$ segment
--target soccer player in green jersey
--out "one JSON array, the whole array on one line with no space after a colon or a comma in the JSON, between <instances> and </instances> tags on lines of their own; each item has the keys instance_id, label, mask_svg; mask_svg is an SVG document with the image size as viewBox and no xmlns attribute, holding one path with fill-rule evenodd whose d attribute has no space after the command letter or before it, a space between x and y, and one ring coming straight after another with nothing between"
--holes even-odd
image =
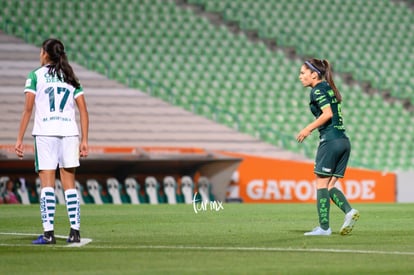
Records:
<instances>
[{"instance_id":1,"label":"soccer player in green jersey","mask_svg":"<svg viewBox=\"0 0 414 275\"><path fill-rule=\"evenodd\" d=\"M313 130L319 129L320 141L316 155L314 172L316 176L317 200L317 207L319 219L319 226L304 234L308 236L331 235L331 229L329 223L330 199L345 213L345 217L343 225L340 230L340 235L346 235L351 232L355 223L359 218L359 214L358 210L352 208L343 193L334 186L339 177L343 179L351 149L350 141L346 135L341 110L341 105L342 97L333 80L332 75L331 66L327 60L310 59L301 66L299 78L304 87L311 87L310 98L310 109L315 118L315 120L302 129L297 136L297 142L303 142L306 137L310 135Z\"/></svg>"},{"instance_id":2,"label":"soccer player in green jersey","mask_svg":"<svg viewBox=\"0 0 414 275\"><path fill-rule=\"evenodd\" d=\"M32 134L35 141L35 167L41 182L40 205L42 224L44 233L32 244L52 244L56 243L54 235L54 219L56 204L54 189L56 170L59 166L60 177L64 190L68 216L70 223L70 230L67 242L80 242L80 208L79 197L75 184L75 170L79 165L79 157L86 157L88 153L88 131L89 119L83 90L68 61L62 42L56 39L48 39L43 42L40 54L40 60L41 66L29 73L25 86L25 103L15 147L16 155L22 159L24 155L23 138L32 114L33 109L36 105L33 130ZM75 116L75 105L77 106L80 114L81 137L80 138Z\"/></svg>"}]
</instances>

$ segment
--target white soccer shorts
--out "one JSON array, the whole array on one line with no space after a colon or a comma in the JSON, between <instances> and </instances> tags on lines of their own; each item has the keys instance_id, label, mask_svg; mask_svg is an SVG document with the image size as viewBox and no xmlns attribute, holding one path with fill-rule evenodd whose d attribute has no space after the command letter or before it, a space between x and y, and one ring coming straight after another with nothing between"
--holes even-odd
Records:
<instances>
[{"instance_id":1,"label":"white soccer shorts","mask_svg":"<svg viewBox=\"0 0 414 275\"><path fill-rule=\"evenodd\" d=\"M77 136L60 137L52 136L35 136L35 167L37 172L41 170L55 170L59 164L59 168L68 168L77 167L80 165L79 160L79 137Z\"/></svg>"}]
</instances>

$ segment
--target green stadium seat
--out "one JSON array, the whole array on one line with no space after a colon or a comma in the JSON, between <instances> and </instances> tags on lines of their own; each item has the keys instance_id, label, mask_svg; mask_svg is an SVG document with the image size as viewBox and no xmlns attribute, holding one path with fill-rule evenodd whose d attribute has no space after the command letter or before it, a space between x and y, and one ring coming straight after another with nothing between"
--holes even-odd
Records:
<instances>
[{"instance_id":1,"label":"green stadium seat","mask_svg":"<svg viewBox=\"0 0 414 275\"><path fill-rule=\"evenodd\" d=\"M218 12L225 20L237 22L242 30L257 30L261 38L273 39L283 48L270 52L263 42L253 43L243 34L232 34L225 25L214 26L206 19L176 5L173 1L167 2L159 0L90 2L74 1L59 2L48 0L43 3L27 1L28 12L23 12L16 1L4 1L0 15L3 19L13 13L24 26L30 26L31 33L59 34L64 40L73 41L73 53L75 61L83 65L92 60L85 58L95 56L103 61L92 68L104 73L106 64L117 69L111 76L124 83L148 92L157 83L159 96L165 97L167 89L173 90L176 95L173 102L188 109L195 104L199 112L212 119L214 113L208 105L200 105L197 100L216 105L233 114L220 117L225 125L233 125L233 115L237 116L241 127L240 129L257 137L258 127L278 128L288 136L294 136L303 124L312 119L306 107L308 91L300 86L297 77L302 60L291 60L282 49L291 46L302 56L313 56L330 59L337 73L350 73L356 80L369 82L373 87L383 90L389 90L393 97L410 99L414 103L413 80L410 69L411 46L414 41L411 35L412 13L404 4L387 1L339 1L337 5L328 0L310 0L305 3L290 0L272 1L189 0L190 4L199 5L209 12ZM363 153L375 150L372 136L377 136L386 143L393 135L404 133L399 125L412 125L411 115L399 105L389 105L379 96L367 96L359 84L350 86L337 74L334 78L344 97L344 108L347 130L353 141L353 161L373 166L390 168L410 165L410 157L400 161L393 153L382 152L383 162L372 155L368 158ZM392 150L402 156L413 147L396 147ZM20 36L25 36L25 28L15 23L14 32ZM286 146L297 152L304 152L303 148L285 141ZM265 139L276 144L281 141L270 134ZM371 127L385 123L395 127L391 132L388 127ZM324 13L324 20L315 20L314 14ZM298 30L306 26L315 31L307 33ZM32 41L42 41L33 35ZM311 142L318 140L315 134ZM55 16L40 16L51 13ZM371 133L364 136L358 133ZM60 24L55 24L58 17Z\"/></svg>"}]
</instances>

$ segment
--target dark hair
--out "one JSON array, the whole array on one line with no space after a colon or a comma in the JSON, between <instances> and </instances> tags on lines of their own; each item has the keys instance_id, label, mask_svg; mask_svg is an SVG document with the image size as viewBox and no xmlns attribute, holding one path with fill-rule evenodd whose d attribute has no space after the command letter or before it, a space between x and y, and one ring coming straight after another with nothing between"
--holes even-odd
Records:
<instances>
[{"instance_id":1,"label":"dark hair","mask_svg":"<svg viewBox=\"0 0 414 275\"><path fill-rule=\"evenodd\" d=\"M305 66L306 66L312 71L316 72L318 75L320 79L325 78L325 79L328 83L334 92L336 98L338 102L342 102L342 97L334 82L332 70L330 64L326 59L322 60L316 59L311 59L304 62Z\"/></svg>"},{"instance_id":2,"label":"dark hair","mask_svg":"<svg viewBox=\"0 0 414 275\"><path fill-rule=\"evenodd\" d=\"M47 39L42 43L42 48L48 55L51 64L48 65L49 71L47 72L51 75L56 76L59 80L67 83L71 85L76 88L80 87L79 81L75 75L73 70L71 66L68 61L63 44L60 40L56 39Z\"/></svg>"}]
</instances>

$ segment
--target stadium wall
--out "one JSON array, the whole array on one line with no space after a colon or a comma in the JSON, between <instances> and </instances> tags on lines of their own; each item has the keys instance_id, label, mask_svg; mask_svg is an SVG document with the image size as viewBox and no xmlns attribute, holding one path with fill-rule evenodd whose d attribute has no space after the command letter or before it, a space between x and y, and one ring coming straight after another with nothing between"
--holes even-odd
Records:
<instances>
[{"instance_id":1,"label":"stadium wall","mask_svg":"<svg viewBox=\"0 0 414 275\"><path fill-rule=\"evenodd\" d=\"M413 203L414 201L414 186L413 182L414 176L414 171L410 171L412 172L399 172L397 175L397 202L408 203Z\"/></svg>"},{"instance_id":2,"label":"stadium wall","mask_svg":"<svg viewBox=\"0 0 414 275\"><path fill-rule=\"evenodd\" d=\"M220 201L235 201L247 203L289 203L314 202L316 196L313 169L313 162L307 162L270 158L227 152L209 152L196 148L165 148L155 147L149 148L117 147L92 147L92 156L82 163L78 176L88 178L95 175L99 175L107 177L114 176L121 179L131 175L148 174L154 175L158 173L179 176L186 175L205 176L210 180L213 196ZM337 185L345 194L351 202L374 203L414 202L413 196L414 188L411 182L414 177L414 172L384 173L386 172L349 167L344 178L339 181ZM5 157L0 163L0 174L11 176L26 175L34 175L33 168L33 158L27 158L23 161ZM13 149L13 145L1 146L4 156L11 156ZM33 148L28 148L29 153L33 153Z\"/></svg>"}]
</instances>

